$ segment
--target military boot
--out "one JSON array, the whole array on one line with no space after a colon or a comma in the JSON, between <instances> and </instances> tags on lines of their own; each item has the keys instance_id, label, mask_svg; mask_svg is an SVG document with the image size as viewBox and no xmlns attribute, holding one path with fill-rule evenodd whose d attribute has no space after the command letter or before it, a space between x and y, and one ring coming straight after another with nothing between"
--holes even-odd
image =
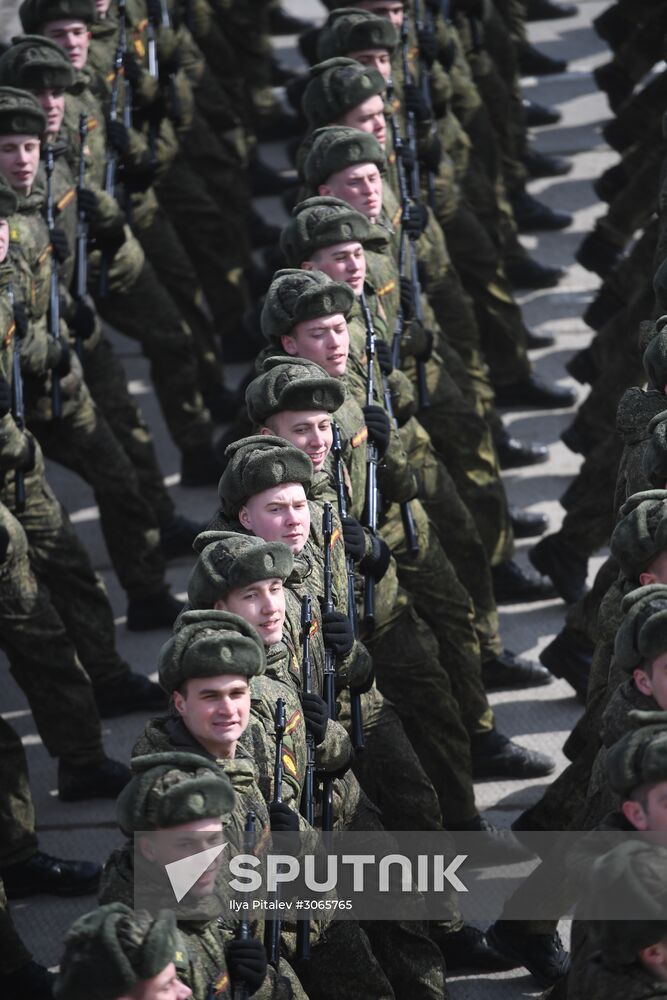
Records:
<instances>
[{"instance_id":1,"label":"military boot","mask_svg":"<svg viewBox=\"0 0 667 1000\"><path fill-rule=\"evenodd\" d=\"M60 896L76 896L94 894L98 887L101 874L101 865L87 861L73 861L61 859L37 850L29 859L0 869L0 876L3 881L6 894L9 899L18 899L37 894L48 894Z\"/></svg>"},{"instance_id":2,"label":"military boot","mask_svg":"<svg viewBox=\"0 0 667 1000\"><path fill-rule=\"evenodd\" d=\"M528 934L519 922L498 920L487 932L487 938L491 946L502 955L524 967L531 973L541 987L545 988L551 986L568 973L570 965L570 959L557 932L550 934Z\"/></svg>"},{"instance_id":3,"label":"military boot","mask_svg":"<svg viewBox=\"0 0 667 1000\"><path fill-rule=\"evenodd\" d=\"M70 802L99 798L116 798L131 778L130 768L119 762L108 758L100 763L80 766L60 760L58 771L58 796L61 801Z\"/></svg>"},{"instance_id":4,"label":"military boot","mask_svg":"<svg viewBox=\"0 0 667 1000\"><path fill-rule=\"evenodd\" d=\"M154 713L166 709L168 702L168 697L161 687L143 675L133 672L129 672L124 678L111 684L99 685L94 688L94 694L99 714L103 718L111 718L137 711L142 711Z\"/></svg>"},{"instance_id":5,"label":"military boot","mask_svg":"<svg viewBox=\"0 0 667 1000\"><path fill-rule=\"evenodd\" d=\"M57 977L46 968L31 960L13 972L0 975L0 994L4 1000L43 1000L53 1000L53 987Z\"/></svg>"},{"instance_id":6,"label":"military boot","mask_svg":"<svg viewBox=\"0 0 667 1000\"><path fill-rule=\"evenodd\" d=\"M559 537L559 532L545 537L529 552L529 558L534 567L542 574L549 577L559 595L568 603L575 603L582 598L586 591L586 585L588 562L587 557Z\"/></svg>"}]
</instances>

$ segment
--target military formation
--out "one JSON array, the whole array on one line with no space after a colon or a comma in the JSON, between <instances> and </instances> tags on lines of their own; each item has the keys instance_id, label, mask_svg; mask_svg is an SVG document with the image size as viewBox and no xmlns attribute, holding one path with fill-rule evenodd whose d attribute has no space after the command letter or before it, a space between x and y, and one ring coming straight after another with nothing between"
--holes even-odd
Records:
<instances>
[{"instance_id":1,"label":"military formation","mask_svg":"<svg viewBox=\"0 0 667 1000\"><path fill-rule=\"evenodd\" d=\"M582 242L576 260L605 279L584 317L596 336L566 367L592 389L562 439L586 460L564 497L565 523L529 550L535 573L515 562L515 539L543 536L547 518L509 505L501 471L542 463L549 449L513 437L498 411L504 407L550 410L573 407L576 392L535 374L529 352L554 340L527 327L514 291L555 287L563 273L529 256L519 233L563 230L572 220L529 194L529 179L566 175L572 163L533 148L530 127L557 122L560 113L523 97L521 76L561 73L568 67L529 44L525 22L570 16L577 8L547 0L360 0L353 6L328 1L318 26L296 19L272 0L27 0L17 8L22 30L0 54L0 642L56 770L60 801L115 800L119 846L101 863L57 858L40 850L24 746L8 720L0 718L0 986L3 997L72 1000L211 998L444 1000L448 975L526 969L554 1000L667 996L667 852L634 834L667 831L667 346L663 113L667 71L652 72L664 55L667 13L658 0L614 2L594 23L612 55L594 74L615 115L603 133L622 158L594 184L608 210ZM317 846L332 832L468 832L506 865L529 857L521 832L572 830L627 834L602 854L585 837L563 862L569 876L555 892L565 914L584 884L596 919L575 919L570 956L553 921L516 919L512 911L543 876L539 864L486 932L465 921L453 892L440 920L236 919L230 911L229 868L215 859L188 890L184 907L163 908L169 864L226 842L264 859L275 836L298 833ZM564 746L570 765L508 829L497 828L477 807L475 780L549 778L555 761L514 741L498 727L487 693L544 686L557 676L570 682L586 709ZM119 656L109 598L45 472L45 456L80 476L94 491L109 560L127 600L127 629L172 631L157 657L157 684ZM139 343L187 489L218 486L218 505L203 524L174 507L150 434L107 327ZM12 923L9 901L39 893L97 897L98 905L64 932L58 977L30 954ZM505 648L497 606L558 597L569 603L564 627L535 663ZM100 720L138 711L151 715L125 763L107 756ZM308 70L292 73L276 60L270 37L295 34ZM185 606L168 589L166 565L185 555L192 563ZM642 904L647 921L609 919L611 888ZM295 170L279 174L262 159L261 142L284 139ZM279 229L258 215L253 196L280 195L288 221ZM611 554L587 592L587 558L609 543ZM225 383L225 363L249 368L240 391Z\"/></svg>"}]
</instances>

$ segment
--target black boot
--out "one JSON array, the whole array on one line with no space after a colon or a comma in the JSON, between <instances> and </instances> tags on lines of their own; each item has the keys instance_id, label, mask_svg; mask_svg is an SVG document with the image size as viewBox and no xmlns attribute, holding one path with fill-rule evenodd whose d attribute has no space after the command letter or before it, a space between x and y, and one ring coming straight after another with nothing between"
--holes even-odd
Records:
<instances>
[{"instance_id":1,"label":"black boot","mask_svg":"<svg viewBox=\"0 0 667 1000\"><path fill-rule=\"evenodd\" d=\"M312 28L312 22L297 17L287 12L279 5L272 4L269 9L269 30L272 35L298 35Z\"/></svg>"},{"instance_id":2,"label":"black boot","mask_svg":"<svg viewBox=\"0 0 667 1000\"><path fill-rule=\"evenodd\" d=\"M612 61L596 68L593 72L594 79L599 89L606 94L611 110L617 113L622 105L631 95L634 89L634 82L628 77L624 71Z\"/></svg>"},{"instance_id":3,"label":"black boot","mask_svg":"<svg viewBox=\"0 0 667 1000\"><path fill-rule=\"evenodd\" d=\"M526 350L533 350L544 349L554 345L556 340L555 336L551 334L539 334L531 330L529 330L526 337Z\"/></svg>"},{"instance_id":4,"label":"black boot","mask_svg":"<svg viewBox=\"0 0 667 1000\"><path fill-rule=\"evenodd\" d=\"M558 123L562 118L562 113L555 109L524 98L522 104L525 125L529 128L546 126Z\"/></svg>"},{"instance_id":5,"label":"black boot","mask_svg":"<svg viewBox=\"0 0 667 1000\"><path fill-rule=\"evenodd\" d=\"M590 346L577 352L565 365L567 372L581 384L588 384L593 385L600 374L599 370L595 361Z\"/></svg>"},{"instance_id":6,"label":"black boot","mask_svg":"<svg viewBox=\"0 0 667 1000\"><path fill-rule=\"evenodd\" d=\"M511 436L504 428L502 433L494 441L501 469L507 469L518 468L542 463L548 460L549 450L544 444L523 442Z\"/></svg>"},{"instance_id":7,"label":"black boot","mask_svg":"<svg viewBox=\"0 0 667 1000\"><path fill-rule=\"evenodd\" d=\"M184 556L191 556L194 560L193 543L198 534L205 530L205 525L190 520L183 515L177 514L168 522L160 527L160 536L161 547L164 557L168 560Z\"/></svg>"},{"instance_id":8,"label":"black boot","mask_svg":"<svg viewBox=\"0 0 667 1000\"><path fill-rule=\"evenodd\" d=\"M61 801L70 802L99 798L116 798L131 778L131 773L128 767L117 761L108 758L98 764L75 766L62 760L59 761L58 778L58 796Z\"/></svg>"},{"instance_id":9,"label":"black boot","mask_svg":"<svg viewBox=\"0 0 667 1000\"><path fill-rule=\"evenodd\" d=\"M593 653L593 645L586 645L574 638L567 629L563 629L542 651L539 657L542 664L556 677L565 679L574 689L580 701L585 704L586 700Z\"/></svg>"},{"instance_id":10,"label":"black boot","mask_svg":"<svg viewBox=\"0 0 667 1000\"><path fill-rule=\"evenodd\" d=\"M535 935L526 933L521 924L514 921L505 921L499 920L487 931L487 938L492 947L510 960L516 962L527 969L533 976L540 986L545 988L551 986L568 973L570 960L557 933L550 935L545 934Z\"/></svg>"},{"instance_id":11,"label":"black boot","mask_svg":"<svg viewBox=\"0 0 667 1000\"><path fill-rule=\"evenodd\" d=\"M130 671L122 681L97 687L93 690L99 713L102 718L111 718L131 713L137 711L158 712L168 708L168 697L161 687L143 675Z\"/></svg>"},{"instance_id":12,"label":"black boot","mask_svg":"<svg viewBox=\"0 0 667 1000\"><path fill-rule=\"evenodd\" d=\"M503 650L499 655L483 662L482 667L482 677L486 691L521 689L538 686L543 686L551 683L552 679L549 671L536 663L518 657L509 650Z\"/></svg>"},{"instance_id":13,"label":"black boot","mask_svg":"<svg viewBox=\"0 0 667 1000\"><path fill-rule=\"evenodd\" d=\"M570 425L561 433L560 438L569 450L575 454L588 455L599 441L586 432L585 426L575 418L575 421Z\"/></svg>"},{"instance_id":14,"label":"black boot","mask_svg":"<svg viewBox=\"0 0 667 1000\"><path fill-rule=\"evenodd\" d=\"M285 173L280 173L258 158L251 160L248 170L248 178L253 196L271 196L280 194L293 186L296 178L296 173L292 171Z\"/></svg>"},{"instance_id":15,"label":"black boot","mask_svg":"<svg viewBox=\"0 0 667 1000\"><path fill-rule=\"evenodd\" d=\"M98 888L101 872L101 866L93 862L64 860L47 854L38 850L28 860L0 869L0 873L8 899L18 899L37 894L47 894L61 896L76 896L94 894Z\"/></svg>"},{"instance_id":16,"label":"black boot","mask_svg":"<svg viewBox=\"0 0 667 1000\"><path fill-rule=\"evenodd\" d=\"M574 16L578 13L578 9L576 5L572 4L561 4L552 2L552 0L527 0L526 7L526 21L540 21L566 18Z\"/></svg>"},{"instance_id":17,"label":"black boot","mask_svg":"<svg viewBox=\"0 0 667 1000\"><path fill-rule=\"evenodd\" d=\"M573 165L572 161L561 157L542 153L533 148L529 147L523 155L522 160L529 174L533 178L539 178L565 176L571 172Z\"/></svg>"},{"instance_id":18,"label":"black boot","mask_svg":"<svg viewBox=\"0 0 667 1000\"><path fill-rule=\"evenodd\" d=\"M499 386L495 388L497 406L512 407L528 407L540 409L554 409L571 407L577 402L577 394L574 389L549 382L532 372L524 381L505 386Z\"/></svg>"},{"instance_id":19,"label":"black boot","mask_svg":"<svg viewBox=\"0 0 667 1000\"><path fill-rule=\"evenodd\" d=\"M488 943L484 932L471 925L465 925L457 931L447 933L441 928L431 926L429 934L438 946L443 955L448 973L466 970L483 972L506 971L514 966L512 962L498 954Z\"/></svg>"},{"instance_id":20,"label":"black boot","mask_svg":"<svg viewBox=\"0 0 667 1000\"><path fill-rule=\"evenodd\" d=\"M524 538L537 537L545 533L548 526L548 518L543 513L528 511L509 505L509 511L514 537L519 539Z\"/></svg>"},{"instance_id":21,"label":"black boot","mask_svg":"<svg viewBox=\"0 0 667 1000\"><path fill-rule=\"evenodd\" d=\"M623 250L613 243L598 229L595 229L587 235L581 243L574 257L580 265L604 278L610 272L617 262Z\"/></svg>"},{"instance_id":22,"label":"black boot","mask_svg":"<svg viewBox=\"0 0 667 1000\"><path fill-rule=\"evenodd\" d=\"M561 268L543 265L526 254L520 258L513 258L506 262L505 268L508 279L514 289L539 289L553 287L557 285L566 272Z\"/></svg>"},{"instance_id":23,"label":"black boot","mask_svg":"<svg viewBox=\"0 0 667 1000\"><path fill-rule=\"evenodd\" d=\"M492 576L495 596L497 604L527 603L550 599L556 596L555 588L549 581L534 574L523 570L514 560L508 560L492 568Z\"/></svg>"},{"instance_id":24,"label":"black boot","mask_svg":"<svg viewBox=\"0 0 667 1000\"><path fill-rule=\"evenodd\" d=\"M557 211L544 204L524 190L510 199L517 227L521 232L556 231L567 228L573 222L573 217L570 213Z\"/></svg>"},{"instance_id":25,"label":"black boot","mask_svg":"<svg viewBox=\"0 0 667 1000\"><path fill-rule=\"evenodd\" d=\"M474 779L510 778L523 779L542 777L552 773L555 768L555 763L550 757L536 751L532 751L515 743L496 730L490 732L471 735L471 743L473 774Z\"/></svg>"},{"instance_id":26,"label":"black boot","mask_svg":"<svg viewBox=\"0 0 667 1000\"><path fill-rule=\"evenodd\" d=\"M583 315L584 322L596 332L600 331L604 325L624 308L626 303L607 285L603 284L594 300L590 303Z\"/></svg>"},{"instance_id":27,"label":"black boot","mask_svg":"<svg viewBox=\"0 0 667 1000\"><path fill-rule=\"evenodd\" d=\"M519 67L522 76L540 76L557 74L565 72L567 68L567 61L560 59L555 59L542 52L526 41L518 47Z\"/></svg>"},{"instance_id":28,"label":"black boot","mask_svg":"<svg viewBox=\"0 0 667 1000\"><path fill-rule=\"evenodd\" d=\"M594 182L593 187L596 194L601 200L610 203L620 192L627 185L628 179L623 163L622 162L608 169Z\"/></svg>"},{"instance_id":29,"label":"black boot","mask_svg":"<svg viewBox=\"0 0 667 1000\"><path fill-rule=\"evenodd\" d=\"M202 392L205 405L209 411L213 420L217 424L226 424L235 416L241 404L241 399L237 391L227 388L224 384L211 389L207 389Z\"/></svg>"},{"instance_id":30,"label":"black boot","mask_svg":"<svg viewBox=\"0 0 667 1000\"><path fill-rule=\"evenodd\" d=\"M57 977L46 968L31 960L13 972L0 975L0 994L4 1000L53 1000L53 987Z\"/></svg>"},{"instance_id":31,"label":"black boot","mask_svg":"<svg viewBox=\"0 0 667 1000\"><path fill-rule=\"evenodd\" d=\"M183 603L165 590L157 594L141 598L132 598L128 603L126 617L126 627L131 631L146 631L159 628L171 628L184 607Z\"/></svg>"},{"instance_id":32,"label":"black boot","mask_svg":"<svg viewBox=\"0 0 667 1000\"><path fill-rule=\"evenodd\" d=\"M459 834L471 833L476 835L471 842L474 846L475 855L473 861L487 863L491 860L506 864L528 859L534 855L525 847L513 833L511 829L496 826L478 813L473 819L463 822L458 822L449 828L454 835L458 843L464 844L464 839Z\"/></svg>"},{"instance_id":33,"label":"black boot","mask_svg":"<svg viewBox=\"0 0 667 1000\"><path fill-rule=\"evenodd\" d=\"M529 559L536 569L551 580L559 595L568 603L576 603L586 593L587 566L587 558L560 538L558 534L551 534L544 537L529 553Z\"/></svg>"}]
</instances>

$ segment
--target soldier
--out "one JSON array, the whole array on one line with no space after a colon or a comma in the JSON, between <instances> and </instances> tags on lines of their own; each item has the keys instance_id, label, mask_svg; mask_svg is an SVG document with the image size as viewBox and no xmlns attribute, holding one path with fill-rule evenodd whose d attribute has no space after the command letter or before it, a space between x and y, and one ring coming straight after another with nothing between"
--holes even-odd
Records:
<instances>
[{"instance_id":1,"label":"soldier","mask_svg":"<svg viewBox=\"0 0 667 1000\"><path fill-rule=\"evenodd\" d=\"M63 250L63 235L59 230L54 237L40 214L45 201L43 180L38 175L40 136L45 131L46 119L35 99L28 92L0 87L0 171L19 195L19 208L15 217L16 247L32 271L33 289L20 289L33 297L27 307L30 320L29 334L22 341L21 363L26 383L26 420L48 455L82 475L93 487L100 510L105 538L119 578L128 593L128 628L140 630L171 625L181 605L169 594L156 521L140 493L133 467L91 398L82 378L80 363L71 356L65 340L61 339L56 306L48 299L53 267L58 267L51 250L53 238ZM53 404L54 381L62 394L62 418L55 418ZM47 333L47 314L52 325Z\"/></svg>"},{"instance_id":2,"label":"soldier","mask_svg":"<svg viewBox=\"0 0 667 1000\"><path fill-rule=\"evenodd\" d=\"M165 911L153 919L146 911L135 911L120 903L105 905L77 919L66 934L58 978L53 995L62 1000L181 1000L194 996L193 992L179 977L177 969L182 963L183 944L178 933L173 914Z\"/></svg>"},{"instance_id":3,"label":"soldier","mask_svg":"<svg viewBox=\"0 0 667 1000\"><path fill-rule=\"evenodd\" d=\"M199 851L211 849L223 843L223 837L230 837L238 852L244 841L235 837L234 813L239 807L232 781L216 762L196 752L175 752L165 748L162 752L133 759L134 776L117 802L117 818L120 829L129 839L122 848L114 850L105 867L100 894L101 903L134 905L135 892L152 915L173 902L173 892L164 866ZM206 1000L212 993L228 999L233 995L233 985L243 978L251 995L264 984L267 973L266 955L260 940L233 941L228 901L228 887L220 876L226 871L219 853L173 908L182 944L176 957L179 978L190 987L195 1000ZM262 996L288 997L289 991L262 992ZM247 798L241 826L250 808ZM248 771L244 777L247 791Z\"/></svg>"}]
</instances>

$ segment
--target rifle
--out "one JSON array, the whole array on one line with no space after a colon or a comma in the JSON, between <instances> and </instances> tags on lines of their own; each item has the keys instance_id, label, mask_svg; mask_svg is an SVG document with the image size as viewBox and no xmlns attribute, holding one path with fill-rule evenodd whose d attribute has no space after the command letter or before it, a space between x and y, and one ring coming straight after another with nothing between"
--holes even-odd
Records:
<instances>
[{"instance_id":1,"label":"rifle","mask_svg":"<svg viewBox=\"0 0 667 1000\"><path fill-rule=\"evenodd\" d=\"M406 223L410 216L411 202L407 181L405 166L402 156L405 145L400 133L395 115L392 111L390 119L394 147L396 154L398 186L402 209L398 264L399 276L403 276L405 266L407 233L406 232ZM424 316L421 301L421 286L419 282L415 250L411 240L409 242L410 278L417 302L416 309L417 318ZM404 323L403 311L399 305L396 318L396 324L392 341L392 360L395 368L399 368L401 360L400 352ZM430 404L424 361L417 360L417 381L419 404L422 409L427 408ZM412 117L412 112L408 112L408 118Z\"/></svg>"},{"instance_id":2,"label":"rifle","mask_svg":"<svg viewBox=\"0 0 667 1000\"><path fill-rule=\"evenodd\" d=\"M20 363L20 345L21 335L15 312L15 300L13 287L10 283L7 290L9 302L14 316L14 337L12 361L12 415L17 428L23 433L25 429L25 419L23 393L23 384ZM17 513L22 513L25 509L26 494L25 489L25 479L23 470L15 469L15 505Z\"/></svg>"},{"instance_id":3,"label":"rifle","mask_svg":"<svg viewBox=\"0 0 667 1000\"><path fill-rule=\"evenodd\" d=\"M367 472L366 481L366 493L364 513L364 525L374 536L377 531L379 500L377 482L377 468L379 459L377 447L369 436L366 451ZM366 405L374 405L374 371L375 349L375 333L373 327L367 325L366 337L367 379ZM366 626L373 630L375 622L375 579L371 573L367 573L365 577L364 596L364 619ZM365 297L362 291L360 298L363 310L365 307Z\"/></svg>"},{"instance_id":4,"label":"rifle","mask_svg":"<svg viewBox=\"0 0 667 1000\"><path fill-rule=\"evenodd\" d=\"M304 595L302 599L301 610L302 642L302 681L303 693L312 693L312 661L310 651L310 634L312 626L312 602L310 596ZM314 792L315 748L313 735L306 733L307 761L301 807L302 814L310 826L314 826ZM309 918L297 920L297 958L304 960L310 958Z\"/></svg>"},{"instance_id":5,"label":"rifle","mask_svg":"<svg viewBox=\"0 0 667 1000\"><path fill-rule=\"evenodd\" d=\"M147 31L147 38L148 72L152 79L157 81L159 77L159 62L157 48L157 30L161 27L169 28L172 24L166 0L160 0L160 18L153 18L154 11L149 4ZM149 121L148 141L152 164L156 162L157 155L156 150L160 118L159 114L151 113Z\"/></svg>"},{"instance_id":6,"label":"rifle","mask_svg":"<svg viewBox=\"0 0 667 1000\"><path fill-rule=\"evenodd\" d=\"M276 702L275 721L276 753L274 767L274 791L273 802L282 803L283 757L283 744L286 721L284 700L279 698ZM265 921L265 933L264 942L267 953L268 960L278 972L280 952L281 919L279 915L279 909L277 905L275 917ZM280 903L280 891L278 887L274 896L275 902Z\"/></svg>"},{"instance_id":7,"label":"rifle","mask_svg":"<svg viewBox=\"0 0 667 1000\"><path fill-rule=\"evenodd\" d=\"M125 0L117 0L119 21L118 41L114 55L114 74L109 111L109 121L114 122L118 120L118 114L124 59L126 48ZM115 197L116 179L118 164L118 152L109 144L105 165L103 189L107 193ZM110 263L109 256L105 253L102 257L100 266L99 287L99 295L105 298L108 294L108 276ZM129 107L131 99L129 89L129 82L125 80L124 95L124 119L129 113Z\"/></svg>"},{"instance_id":8,"label":"rifle","mask_svg":"<svg viewBox=\"0 0 667 1000\"><path fill-rule=\"evenodd\" d=\"M54 255L52 252L51 265L48 322L49 332L56 342L61 343L60 324L60 303L58 265ZM54 157L52 146L46 144L46 161L45 162L47 186L46 208L47 224L50 233L55 227L55 221L53 187ZM62 406L60 380L59 376L53 371L52 376L52 410L54 419L59 419L62 415Z\"/></svg>"},{"instance_id":9,"label":"rifle","mask_svg":"<svg viewBox=\"0 0 667 1000\"><path fill-rule=\"evenodd\" d=\"M331 559L331 550L333 527L331 503L324 503L323 520L324 569L324 594L322 604L322 609L325 614L334 610ZM325 646L324 679L324 698L327 704L330 719L335 719L335 654L331 649ZM330 776L324 779L323 794L322 831L329 831L333 830L333 780Z\"/></svg>"},{"instance_id":10,"label":"rifle","mask_svg":"<svg viewBox=\"0 0 667 1000\"><path fill-rule=\"evenodd\" d=\"M254 812L250 811L246 816L244 839L244 854L250 854L254 852L255 842L255 825L256 817ZM250 995L247 984L242 981L233 984L233 1000L249 1000ZM245 941L251 938L250 920L246 918L242 918L239 922L237 930L236 939Z\"/></svg>"},{"instance_id":11,"label":"rifle","mask_svg":"<svg viewBox=\"0 0 667 1000\"><path fill-rule=\"evenodd\" d=\"M413 512L409 501L399 503L404 532L409 552L414 559L419 555L419 546ZM397 429L398 425L393 409L391 394L386 377L383 374L383 393L387 414ZM361 295L361 305L368 336L372 336L374 342L376 337L373 321L365 296Z\"/></svg>"},{"instance_id":12,"label":"rifle","mask_svg":"<svg viewBox=\"0 0 667 1000\"><path fill-rule=\"evenodd\" d=\"M341 520L347 516L347 502L343 474L342 447L340 431L336 423L332 421L332 449L334 460L338 510ZM351 701L351 718L352 740L355 751L359 752L364 749L363 720L360 694L351 687L350 691ZM355 636L357 631L356 601L354 583L355 579L354 560L350 557L346 556L348 600L348 614Z\"/></svg>"},{"instance_id":13,"label":"rifle","mask_svg":"<svg viewBox=\"0 0 667 1000\"><path fill-rule=\"evenodd\" d=\"M429 117L433 119L433 109L429 76L429 69L426 65L420 53L420 78L419 82L421 94L429 111ZM426 15L426 22L421 15L421 5L420 0L414 0L414 7L415 27L418 33L424 28L426 23L433 33L433 17L429 10ZM427 169L427 182L428 200L430 207L434 210L435 202L435 180L433 170Z\"/></svg>"},{"instance_id":14,"label":"rifle","mask_svg":"<svg viewBox=\"0 0 667 1000\"><path fill-rule=\"evenodd\" d=\"M76 253L75 286L74 296L77 301L84 301L87 293L88 261L87 253L88 247L88 225L85 214L79 205L78 211L76 241ZM85 166L84 149L88 131L88 119L87 114L81 113L79 120L80 154L77 193L81 192L85 186ZM81 339L77 333L75 344L76 353L81 357L82 350Z\"/></svg>"}]
</instances>

